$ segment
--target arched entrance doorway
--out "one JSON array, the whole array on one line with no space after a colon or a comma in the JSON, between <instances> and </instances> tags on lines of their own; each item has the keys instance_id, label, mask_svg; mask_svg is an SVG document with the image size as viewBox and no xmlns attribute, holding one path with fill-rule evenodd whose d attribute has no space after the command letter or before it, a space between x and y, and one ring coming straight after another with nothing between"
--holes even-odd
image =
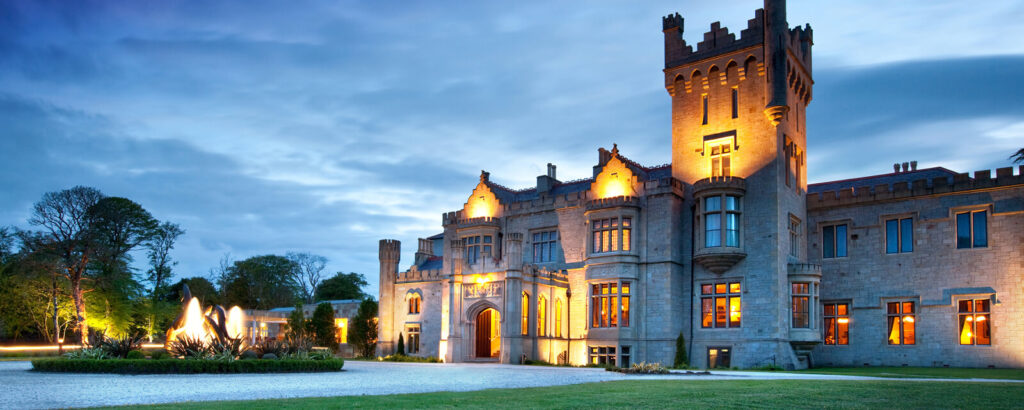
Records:
<instances>
[{"instance_id":1,"label":"arched entrance doorway","mask_svg":"<svg viewBox=\"0 0 1024 410\"><path fill-rule=\"evenodd\" d=\"M500 315L494 308L487 308L480 312L476 318L476 358L498 358L500 351Z\"/></svg>"}]
</instances>

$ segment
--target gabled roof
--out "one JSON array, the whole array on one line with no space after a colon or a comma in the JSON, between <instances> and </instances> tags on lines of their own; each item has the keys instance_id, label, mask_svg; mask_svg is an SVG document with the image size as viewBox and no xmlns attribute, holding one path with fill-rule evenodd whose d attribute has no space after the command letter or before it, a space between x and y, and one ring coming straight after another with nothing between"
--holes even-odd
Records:
<instances>
[{"instance_id":1,"label":"gabled roof","mask_svg":"<svg viewBox=\"0 0 1024 410\"><path fill-rule=\"evenodd\" d=\"M953 177L958 173L942 167L934 167L911 171L885 174L841 180L818 183L808 185L808 194L815 194L828 191L837 191L851 188L867 186L872 187L879 185L888 185L891 190L895 183L908 183L917 180L927 179L930 185L932 179L945 177L951 185L953 182Z\"/></svg>"}]
</instances>

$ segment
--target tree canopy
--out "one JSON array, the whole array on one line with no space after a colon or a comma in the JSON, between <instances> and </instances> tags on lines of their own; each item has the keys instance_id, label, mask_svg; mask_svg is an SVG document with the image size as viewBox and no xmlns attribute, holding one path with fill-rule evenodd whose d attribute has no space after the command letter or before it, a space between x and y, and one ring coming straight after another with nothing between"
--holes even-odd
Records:
<instances>
[{"instance_id":1,"label":"tree canopy","mask_svg":"<svg viewBox=\"0 0 1024 410\"><path fill-rule=\"evenodd\" d=\"M227 278L223 292L225 305L237 305L257 309L268 309L276 307L293 305L299 298L298 291L293 280L297 266L294 262L285 257L274 255L263 255L249 258L241 261L236 261L227 271Z\"/></svg>"},{"instance_id":2,"label":"tree canopy","mask_svg":"<svg viewBox=\"0 0 1024 410\"><path fill-rule=\"evenodd\" d=\"M364 276L361 274L353 272L349 273L338 272L336 275L323 281L316 290L316 300L340 300L349 299L360 300L369 297L362 289L368 284Z\"/></svg>"}]
</instances>

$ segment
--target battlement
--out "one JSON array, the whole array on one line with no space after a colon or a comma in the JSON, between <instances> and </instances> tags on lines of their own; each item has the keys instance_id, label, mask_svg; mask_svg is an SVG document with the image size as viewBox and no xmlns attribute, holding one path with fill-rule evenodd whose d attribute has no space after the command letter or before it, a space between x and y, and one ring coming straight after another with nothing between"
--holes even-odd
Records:
<instances>
[{"instance_id":1,"label":"battlement","mask_svg":"<svg viewBox=\"0 0 1024 410\"><path fill-rule=\"evenodd\" d=\"M618 207L640 207L640 199L634 196L620 196L618 197L600 198L592 199L586 203L586 210L593 210Z\"/></svg>"},{"instance_id":2,"label":"battlement","mask_svg":"<svg viewBox=\"0 0 1024 410\"><path fill-rule=\"evenodd\" d=\"M379 257L381 262L391 262L396 263L400 260L401 246L400 241L392 239L383 239L379 241Z\"/></svg>"},{"instance_id":3,"label":"battlement","mask_svg":"<svg viewBox=\"0 0 1024 410\"><path fill-rule=\"evenodd\" d=\"M703 40L698 42L696 51L682 39L684 19L677 13L663 17L663 30L665 37L665 68L670 68L702 60L711 57L758 45L764 43L764 9L757 9L753 19L748 20L746 29L741 30L739 39L719 22L712 23L709 30L703 34Z\"/></svg>"},{"instance_id":4,"label":"battlement","mask_svg":"<svg viewBox=\"0 0 1024 410\"><path fill-rule=\"evenodd\" d=\"M437 269L419 270L415 265L405 272L399 273L396 281L397 283L410 282L434 281L443 279L443 273L441 269Z\"/></svg>"},{"instance_id":5,"label":"battlement","mask_svg":"<svg viewBox=\"0 0 1024 410\"><path fill-rule=\"evenodd\" d=\"M951 178L945 177L937 177L929 179L919 179L908 182L896 182L891 185L881 184L873 186L860 186L836 190L825 191L815 194L807 194L807 206L808 210L854 205L880 201L907 199L920 196L946 194L1019 185L1024 185L1024 166L1019 166L1016 176L1012 167L999 168L995 170L994 179L991 170L981 170L973 173L973 177L967 173L957 174Z\"/></svg>"}]
</instances>

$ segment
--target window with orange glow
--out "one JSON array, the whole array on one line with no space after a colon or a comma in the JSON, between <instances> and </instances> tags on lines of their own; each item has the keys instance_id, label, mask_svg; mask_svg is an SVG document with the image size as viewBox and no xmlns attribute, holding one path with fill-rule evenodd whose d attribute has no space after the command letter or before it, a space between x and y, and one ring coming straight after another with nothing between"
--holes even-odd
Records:
<instances>
[{"instance_id":1,"label":"window with orange glow","mask_svg":"<svg viewBox=\"0 0 1024 410\"><path fill-rule=\"evenodd\" d=\"M615 327L629 327L630 301L630 282L613 283L592 284L591 301L592 323L592 328Z\"/></svg>"},{"instance_id":2,"label":"window with orange glow","mask_svg":"<svg viewBox=\"0 0 1024 410\"><path fill-rule=\"evenodd\" d=\"M561 299L556 299L554 316L555 322L555 330L554 328L555 337L562 337L562 325L563 305Z\"/></svg>"},{"instance_id":3,"label":"window with orange glow","mask_svg":"<svg viewBox=\"0 0 1024 410\"><path fill-rule=\"evenodd\" d=\"M409 298L408 305L408 314L419 314L421 307L421 299L419 295L414 294Z\"/></svg>"},{"instance_id":4,"label":"window with orange glow","mask_svg":"<svg viewBox=\"0 0 1024 410\"><path fill-rule=\"evenodd\" d=\"M991 345L991 330L990 299L961 300L958 302L959 330L959 343L962 345Z\"/></svg>"},{"instance_id":5,"label":"window with orange glow","mask_svg":"<svg viewBox=\"0 0 1024 410\"><path fill-rule=\"evenodd\" d=\"M537 335L540 336L547 336L547 310L548 308L547 299L543 294L538 298L537 321L537 328L538 326Z\"/></svg>"},{"instance_id":6,"label":"window with orange glow","mask_svg":"<svg viewBox=\"0 0 1024 410\"><path fill-rule=\"evenodd\" d=\"M522 293L521 310L521 335L528 335L529 325L529 295L525 292Z\"/></svg>"},{"instance_id":7,"label":"window with orange glow","mask_svg":"<svg viewBox=\"0 0 1024 410\"><path fill-rule=\"evenodd\" d=\"M593 239L592 253L600 253L622 251L631 251L631 239L632 219L628 217L621 218L621 226L619 218L613 218L594 220L591 222Z\"/></svg>"},{"instance_id":8,"label":"window with orange glow","mask_svg":"<svg viewBox=\"0 0 1024 410\"><path fill-rule=\"evenodd\" d=\"M824 333L823 342L827 345L849 345L849 324L850 320L849 313L849 305L845 303L832 303L824 305L823 315L824 319Z\"/></svg>"},{"instance_id":9,"label":"window with orange glow","mask_svg":"<svg viewBox=\"0 0 1024 410\"><path fill-rule=\"evenodd\" d=\"M731 176L731 168L732 138L725 140L718 140L721 142L709 142L707 147L711 173L711 177L727 177Z\"/></svg>"},{"instance_id":10,"label":"window with orange glow","mask_svg":"<svg viewBox=\"0 0 1024 410\"><path fill-rule=\"evenodd\" d=\"M702 309L701 328L724 328L741 327L741 286L739 282L731 282L729 283L703 284L701 288L701 301Z\"/></svg>"},{"instance_id":11,"label":"window with orange glow","mask_svg":"<svg viewBox=\"0 0 1024 410\"><path fill-rule=\"evenodd\" d=\"M408 336L407 340L408 340L406 348L407 353L411 354L415 354L419 352L420 348L420 327L417 323L417 325L407 325L406 332Z\"/></svg>"},{"instance_id":12,"label":"window with orange glow","mask_svg":"<svg viewBox=\"0 0 1024 410\"><path fill-rule=\"evenodd\" d=\"M915 325L916 319L915 312L915 302L906 301L904 302L891 302L887 303L888 326L888 344L893 345L911 345L915 344Z\"/></svg>"}]
</instances>

